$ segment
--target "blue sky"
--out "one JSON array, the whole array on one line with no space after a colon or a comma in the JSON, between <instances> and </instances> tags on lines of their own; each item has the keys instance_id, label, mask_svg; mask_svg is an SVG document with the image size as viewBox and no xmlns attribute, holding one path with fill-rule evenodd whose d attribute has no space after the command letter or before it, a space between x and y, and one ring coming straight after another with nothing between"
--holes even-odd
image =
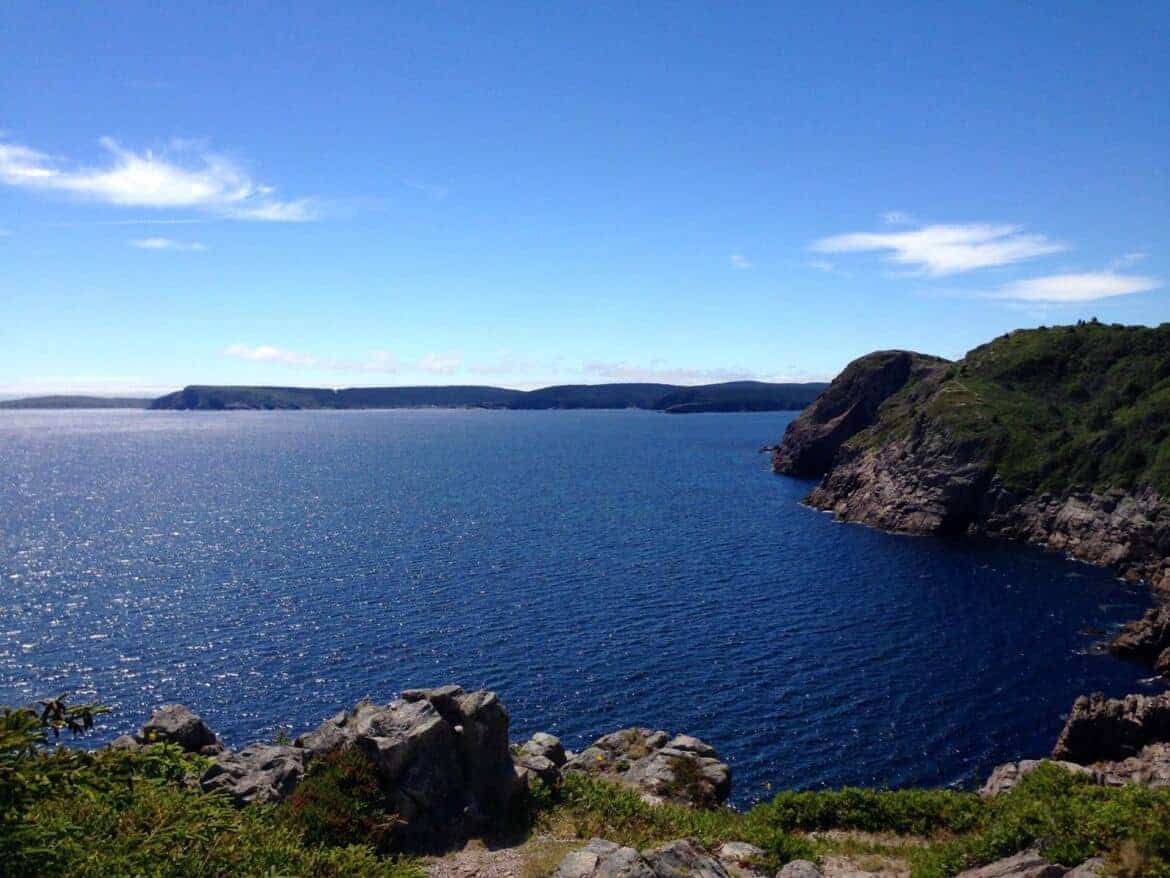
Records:
<instances>
[{"instance_id":1,"label":"blue sky","mask_svg":"<svg viewBox=\"0 0 1170 878\"><path fill-rule=\"evenodd\" d=\"M1156 324L1170 318L1170 3L812 4L423 4L54 4L9 0L0 18L0 392L167 390L189 383L349 385L481 383L515 386L618 380L822 379L869 349L903 347L952 356L1011 328L1084 319Z\"/></svg>"}]
</instances>

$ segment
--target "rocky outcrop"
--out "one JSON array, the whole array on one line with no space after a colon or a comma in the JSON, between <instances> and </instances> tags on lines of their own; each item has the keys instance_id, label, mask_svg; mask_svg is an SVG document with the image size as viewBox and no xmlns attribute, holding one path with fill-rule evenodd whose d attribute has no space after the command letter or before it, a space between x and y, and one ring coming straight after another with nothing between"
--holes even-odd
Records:
<instances>
[{"instance_id":1,"label":"rocky outcrop","mask_svg":"<svg viewBox=\"0 0 1170 878\"><path fill-rule=\"evenodd\" d=\"M1170 691L1154 696L1133 694L1121 699L1107 699L1099 693L1077 699L1054 748L1052 758L1087 765L1104 761L1116 761L1138 756L1146 745L1170 741Z\"/></svg>"},{"instance_id":2,"label":"rocky outcrop","mask_svg":"<svg viewBox=\"0 0 1170 878\"><path fill-rule=\"evenodd\" d=\"M139 731L131 735L123 735L113 741L110 746L119 749L134 749L156 743L167 743L177 745L187 752L205 755L214 755L222 751L223 747L217 736L204 722L200 716L181 704L169 704L157 709Z\"/></svg>"},{"instance_id":3,"label":"rocky outcrop","mask_svg":"<svg viewBox=\"0 0 1170 878\"><path fill-rule=\"evenodd\" d=\"M629 786L639 791L644 799L653 803L669 801L702 806L722 803L729 794L731 786L731 769L720 760L713 748L697 738L637 727L625 729L604 736L566 762L563 771L580 772Z\"/></svg>"},{"instance_id":4,"label":"rocky outcrop","mask_svg":"<svg viewBox=\"0 0 1170 878\"><path fill-rule=\"evenodd\" d=\"M1098 780L1097 774L1089 767L1068 761L1042 759L1040 760L1022 760L1018 762L1010 762L997 766L987 780L979 790L981 796L993 796L1009 792L1024 778L1042 766L1051 765L1065 770L1071 773L1080 774L1096 781Z\"/></svg>"},{"instance_id":5,"label":"rocky outcrop","mask_svg":"<svg viewBox=\"0 0 1170 878\"><path fill-rule=\"evenodd\" d=\"M817 477L828 471L843 443L873 423L883 402L909 384L947 361L910 351L877 351L853 361L803 413L790 423L780 444L773 449L772 465L774 472L802 477Z\"/></svg>"},{"instance_id":6,"label":"rocky outcrop","mask_svg":"<svg viewBox=\"0 0 1170 878\"><path fill-rule=\"evenodd\" d=\"M236 752L223 751L201 777L200 786L205 792L224 791L240 806L252 803L270 803L282 800L292 793L303 778L305 771L305 750L285 745L257 743Z\"/></svg>"},{"instance_id":7,"label":"rocky outcrop","mask_svg":"<svg viewBox=\"0 0 1170 878\"><path fill-rule=\"evenodd\" d=\"M1110 651L1124 657L1132 658L1152 664L1156 672L1164 676L1170 676L1170 603L1163 603L1147 612L1141 619L1127 623L1109 645ZM1163 590L1170 585L1170 575L1163 574L1159 581Z\"/></svg>"},{"instance_id":8,"label":"rocky outcrop","mask_svg":"<svg viewBox=\"0 0 1170 878\"><path fill-rule=\"evenodd\" d=\"M613 842L594 838L581 849L567 854L553 874L554 878L732 878L724 864L718 859L706 853L696 842L684 839L672 842L642 853L633 848L621 846Z\"/></svg>"},{"instance_id":9,"label":"rocky outcrop","mask_svg":"<svg viewBox=\"0 0 1170 878\"><path fill-rule=\"evenodd\" d=\"M1170 503L1158 493L1148 489L1135 492L1117 489L1098 492L1074 490L1062 495L1046 493L1018 501L1005 494L972 523L990 535L1020 540L1046 548L1064 552L1080 560L1117 569L1129 580L1148 580L1156 591L1170 591ZM1151 661L1170 643L1170 620L1162 619L1158 628L1156 641L1148 644L1150 654L1140 656Z\"/></svg>"},{"instance_id":10,"label":"rocky outcrop","mask_svg":"<svg viewBox=\"0 0 1170 878\"><path fill-rule=\"evenodd\" d=\"M821 878L822 872L815 863L808 860L794 860L784 865L777 873L776 878Z\"/></svg>"},{"instance_id":11,"label":"rocky outcrop","mask_svg":"<svg viewBox=\"0 0 1170 878\"><path fill-rule=\"evenodd\" d=\"M555 736L542 732L538 732L516 750L513 758L517 775L526 784L530 784L534 779L538 779L547 786L554 786L559 782L561 769L567 761L567 753L560 740Z\"/></svg>"},{"instance_id":12,"label":"rocky outcrop","mask_svg":"<svg viewBox=\"0 0 1170 878\"><path fill-rule=\"evenodd\" d=\"M1035 850L1031 849L984 866L959 873L958 878L1062 878L1068 870L1064 867L1050 863Z\"/></svg>"},{"instance_id":13,"label":"rocky outcrop","mask_svg":"<svg viewBox=\"0 0 1170 878\"><path fill-rule=\"evenodd\" d=\"M907 438L872 447L843 449L836 465L805 500L810 506L835 513L842 520L862 523L889 530L920 534L954 533L967 530L981 507L992 472L969 443L961 443L934 429L925 420L917 420Z\"/></svg>"},{"instance_id":14,"label":"rocky outcrop","mask_svg":"<svg viewBox=\"0 0 1170 878\"><path fill-rule=\"evenodd\" d=\"M401 699L385 705L363 702L323 723L319 728L296 739L295 744L312 759L345 747L361 747L377 768L387 794L388 804L400 822L395 836L409 847L434 847L476 830L490 818L503 814L521 789L513 764L508 739L509 718L495 693L483 691L467 692L455 685L436 688L407 690Z\"/></svg>"}]
</instances>

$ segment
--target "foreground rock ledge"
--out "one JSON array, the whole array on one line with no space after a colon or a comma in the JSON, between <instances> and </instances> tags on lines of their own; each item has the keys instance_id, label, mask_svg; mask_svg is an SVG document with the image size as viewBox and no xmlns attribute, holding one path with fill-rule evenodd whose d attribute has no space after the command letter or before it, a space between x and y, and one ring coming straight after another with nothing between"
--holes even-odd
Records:
<instances>
[{"instance_id":1,"label":"foreground rock ledge","mask_svg":"<svg viewBox=\"0 0 1170 878\"><path fill-rule=\"evenodd\" d=\"M581 773L629 786L637 790L645 801L656 804L668 801L690 805L720 805L731 792L731 772L729 766L721 761L712 747L699 739L686 735L671 735L665 732L635 726L604 736L566 762L563 771Z\"/></svg>"},{"instance_id":2,"label":"foreground rock ledge","mask_svg":"<svg viewBox=\"0 0 1170 878\"><path fill-rule=\"evenodd\" d=\"M162 741L214 759L199 781L203 791L227 793L238 806L278 802L293 794L313 762L349 748L360 748L375 766L397 820L396 837L405 848L424 850L443 847L482 831L510 812L535 782L556 787L564 770L599 776L637 789L647 801L704 805L722 803L730 792L731 770L718 759L713 748L695 737L631 728L603 737L579 755L568 754L557 737L541 732L514 748L509 741L509 715L495 693L449 686L405 690L400 698L387 704L362 701L288 743L256 742L237 751L226 749L198 715L181 705L168 705L158 710L137 734L121 736L111 746L131 749Z\"/></svg>"}]
</instances>

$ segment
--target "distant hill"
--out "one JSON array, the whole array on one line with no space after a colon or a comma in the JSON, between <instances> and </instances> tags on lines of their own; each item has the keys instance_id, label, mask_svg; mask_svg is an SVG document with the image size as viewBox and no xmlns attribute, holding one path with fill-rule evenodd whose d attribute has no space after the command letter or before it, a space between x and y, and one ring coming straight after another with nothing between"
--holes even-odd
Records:
<instances>
[{"instance_id":1,"label":"distant hill","mask_svg":"<svg viewBox=\"0 0 1170 878\"><path fill-rule=\"evenodd\" d=\"M674 413L794 410L806 407L826 387L825 383L784 384L744 381L689 387L664 384L619 383L595 385L566 385L526 391L480 386L351 388L340 390L313 388L237 386L191 386L156 399L149 406L154 409L213 410L282 409L342 409L440 407L486 408L524 410L567 409L616 409L633 408Z\"/></svg>"},{"instance_id":2,"label":"distant hill","mask_svg":"<svg viewBox=\"0 0 1170 878\"><path fill-rule=\"evenodd\" d=\"M0 401L0 409L142 409L149 408L154 400L147 398L78 396L74 395L54 395L50 396L29 397Z\"/></svg>"}]
</instances>

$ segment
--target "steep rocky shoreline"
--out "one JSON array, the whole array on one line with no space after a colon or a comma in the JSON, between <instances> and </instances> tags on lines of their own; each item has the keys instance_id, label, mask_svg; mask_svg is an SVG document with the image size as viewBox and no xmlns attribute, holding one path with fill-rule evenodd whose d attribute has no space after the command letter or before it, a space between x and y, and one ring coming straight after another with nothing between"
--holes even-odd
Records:
<instances>
[{"instance_id":1,"label":"steep rocky shoreline","mask_svg":"<svg viewBox=\"0 0 1170 878\"><path fill-rule=\"evenodd\" d=\"M1170 595L1170 500L1150 487L1087 488L1076 484L1059 491L1025 491L1008 487L996 463L994 438L962 434L943 416L955 391L955 365L907 351L868 354L851 364L823 395L791 423L772 456L773 470L780 474L823 478L805 499L808 506L833 513L842 520L910 534L967 534L1017 540L1093 564L1111 567L1129 581L1146 580L1160 599ZM1170 609L1159 607L1127 626L1111 647L1116 653L1154 664L1161 673L1170 674Z\"/></svg>"},{"instance_id":2,"label":"steep rocky shoreline","mask_svg":"<svg viewBox=\"0 0 1170 878\"><path fill-rule=\"evenodd\" d=\"M633 789L655 810L668 802L696 808L717 808L730 791L731 775L711 746L695 738L642 728L624 729L604 736L577 754L569 753L555 736L539 732L523 743L508 742L509 715L495 692L450 686L409 690L385 705L363 700L289 743L257 743L230 751L196 713L179 704L160 707L136 733L119 738L110 747L135 750L157 743L167 743L211 760L197 783L204 793L226 795L239 809L283 802L293 805L311 767L354 749L368 756L394 816L395 850L433 854L435 876L511 875L521 859L508 853L509 844L483 849L467 842L492 835L541 785L556 791L574 771ZM1078 698L1050 758L1004 764L995 769L980 792L984 798L1009 794L1025 777L1048 765L1104 786L1170 787L1170 694L1110 700L1095 696ZM556 858L537 873L566 878L841 878L905 878L903 861L886 861L871 872L847 856L825 856L812 860L793 859L775 873L763 865L777 854L728 834L713 844L683 837L640 850L601 838L553 839ZM1054 863L1034 847L961 873L960 878L1093 878L1102 874L1104 860L1094 857L1073 869Z\"/></svg>"}]
</instances>

